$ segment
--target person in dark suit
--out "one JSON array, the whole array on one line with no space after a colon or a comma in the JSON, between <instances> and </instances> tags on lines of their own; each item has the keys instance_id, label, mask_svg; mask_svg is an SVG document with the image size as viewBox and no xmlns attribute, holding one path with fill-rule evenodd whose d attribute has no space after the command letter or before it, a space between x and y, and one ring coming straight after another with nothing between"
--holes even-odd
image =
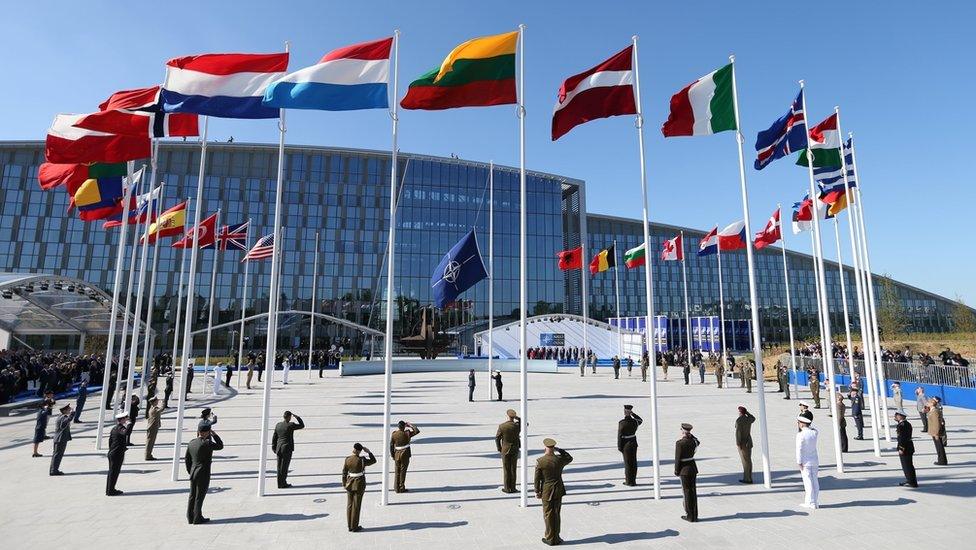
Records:
<instances>
[{"instance_id":1,"label":"person in dark suit","mask_svg":"<svg viewBox=\"0 0 976 550\"><path fill-rule=\"evenodd\" d=\"M637 450L638 446L636 432L638 428L643 422L642 418L633 412L633 405L624 405L624 418L618 422L618 431L617 440L618 451L622 453L623 457L625 472L625 478L624 485L629 486L636 486L637 466Z\"/></svg>"},{"instance_id":2,"label":"person in dark suit","mask_svg":"<svg viewBox=\"0 0 976 550\"><path fill-rule=\"evenodd\" d=\"M116 424L111 431L109 436L107 457L109 464L106 487L106 496L118 496L124 493L116 489L116 485L124 460L127 447L127 441L132 425L126 412L122 412L116 415Z\"/></svg>"},{"instance_id":3,"label":"person in dark suit","mask_svg":"<svg viewBox=\"0 0 976 550\"><path fill-rule=\"evenodd\" d=\"M72 409L70 405L65 405L60 408L61 415L57 421L53 441L52 459L49 471L49 475L54 476L59 476L64 474L60 470L60 464L65 453L67 444L72 438L70 430L72 419Z\"/></svg>"},{"instance_id":4,"label":"person in dark suit","mask_svg":"<svg viewBox=\"0 0 976 550\"><path fill-rule=\"evenodd\" d=\"M492 376L495 384L497 395L497 401L503 401L503 384L501 375L500 371L496 371Z\"/></svg>"},{"instance_id":5,"label":"person in dark suit","mask_svg":"<svg viewBox=\"0 0 976 550\"><path fill-rule=\"evenodd\" d=\"M476 380L474 368L469 371L468 380L469 398L469 402L473 402L473 395L475 390L476 384Z\"/></svg>"},{"instance_id":6,"label":"person in dark suit","mask_svg":"<svg viewBox=\"0 0 976 550\"><path fill-rule=\"evenodd\" d=\"M498 426L495 439L497 451L501 454L503 470L503 484L502 493L516 493L516 470L519 458L521 425L521 420L513 409L507 409L506 414L509 419Z\"/></svg>"},{"instance_id":7,"label":"person in dark suit","mask_svg":"<svg viewBox=\"0 0 976 550\"><path fill-rule=\"evenodd\" d=\"M562 477L563 469L573 461L573 457L566 451L556 447L556 441L547 437L543 442L545 449L544 455L537 459L534 481L536 498L542 500L542 508L545 525L545 535L542 539L543 543L552 546L561 544L563 540L559 536L561 528L561 505L562 499L566 492Z\"/></svg>"},{"instance_id":8,"label":"person in dark suit","mask_svg":"<svg viewBox=\"0 0 976 550\"><path fill-rule=\"evenodd\" d=\"M279 489L289 488L293 485L287 483L288 472L294 449L294 432L305 427L303 420L297 415L293 415L292 411L285 411L283 415L283 421L279 422L275 427L271 445L277 457L277 484ZM292 422L293 416L296 422Z\"/></svg>"},{"instance_id":9,"label":"person in dark suit","mask_svg":"<svg viewBox=\"0 0 976 550\"><path fill-rule=\"evenodd\" d=\"M140 407L140 400L137 395L133 394L130 399L129 412L129 417L130 429L129 427L126 443L130 446L134 444L131 441L131 435L134 428L134 425L139 415Z\"/></svg>"},{"instance_id":10,"label":"person in dark suit","mask_svg":"<svg viewBox=\"0 0 976 550\"><path fill-rule=\"evenodd\" d=\"M80 419L81 413L86 403L88 390L88 379L83 379L78 389L78 393L75 407L73 415L73 423L81 423Z\"/></svg>"},{"instance_id":11,"label":"person in dark suit","mask_svg":"<svg viewBox=\"0 0 976 550\"><path fill-rule=\"evenodd\" d=\"M186 382L186 389L185 393L188 394L193 393L191 392L194 374L194 365L192 361L190 361L188 366L184 367Z\"/></svg>"},{"instance_id":12,"label":"person in dark suit","mask_svg":"<svg viewBox=\"0 0 976 550\"><path fill-rule=\"evenodd\" d=\"M854 439L859 440L863 440L863 431L864 427L863 412L864 403L862 394L858 390L851 389L849 393L849 397L851 404L851 415L854 420L857 431L857 435Z\"/></svg>"},{"instance_id":13,"label":"person in dark suit","mask_svg":"<svg viewBox=\"0 0 976 550\"><path fill-rule=\"evenodd\" d=\"M743 406L739 406L738 411L739 415L735 422L735 441L740 457L743 469L743 475L739 483L753 484L752 467L752 456L753 442L751 436L751 426L755 421L755 417Z\"/></svg>"},{"instance_id":14,"label":"person in dark suit","mask_svg":"<svg viewBox=\"0 0 976 550\"><path fill-rule=\"evenodd\" d=\"M211 521L202 515L202 506L210 483L213 452L223 449L224 445L218 434L211 429L211 424L206 421L201 421L198 426L198 436L190 442L184 457L187 471L190 477L190 490L187 511L187 519L189 524L201 524Z\"/></svg>"},{"instance_id":15,"label":"person in dark suit","mask_svg":"<svg viewBox=\"0 0 976 550\"><path fill-rule=\"evenodd\" d=\"M918 487L916 472L913 462L913 457L915 450L912 438L912 426L907 420L907 416L903 410L899 410L894 413L896 422L897 446L899 457L905 478L905 482L898 484L901 486L906 486L914 488Z\"/></svg>"},{"instance_id":16,"label":"person in dark suit","mask_svg":"<svg viewBox=\"0 0 976 550\"><path fill-rule=\"evenodd\" d=\"M615 355L612 359L612 366L614 374L614 379L619 379L619 376L621 365L619 357Z\"/></svg>"},{"instance_id":17,"label":"person in dark suit","mask_svg":"<svg viewBox=\"0 0 976 550\"><path fill-rule=\"evenodd\" d=\"M43 456L39 452L39 445L47 438L46 431L50 418L52 414L52 410L54 403L53 397L46 397L36 416L33 440L33 450L32 457L39 457Z\"/></svg>"},{"instance_id":18,"label":"person in dark suit","mask_svg":"<svg viewBox=\"0 0 976 550\"><path fill-rule=\"evenodd\" d=\"M363 495L366 487L365 468L376 463L376 458L370 450L357 442L353 447L353 453L345 458L342 471L342 483L347 493L347 527L349 532L358 532L363 530L360 524L360 515ZM361 455L365 452L366 456Z\"/></svg>"},{"instance_id":19,"label":"person in dark suit","mask_svg":"<svg viewBox=\"0 0 976 550\"><path fill-rule=\"evenodd\" d=\"M690 522L698 522L698 516L696 482L698 471L694 456L700 443L691 433L693 425L685 423L681 423L681 438L676 442L675 459L675 475L680 477L683 494L683 503L686 514L680 518Z\"/></svg>"},{"instance_id":20,"label":"person in dark suit","mask_svg":"<svg viewBox=\"0 0 976 550\"><path fill-rule=\"evenodd\" d=\"M164 409L168 408L168 402L174 388L174 374L171 368L167 372L165 379L163 406Z\"/></svg>"},{"instance_id":21,"label":"person in dark suit","mask_svg":"<svg viewBox=\"0 0 976 550\"><path fill-rule=\"evenodd\" d=\"M390 445L390 455L394 458L395 466L395 492L402 493L408 492L405 486L405 480L412 454L410 449L412 438L421 432L419 428L408 422L402 420L398 422L398 429L391 434Z\"/></svg>"}]
</instances>

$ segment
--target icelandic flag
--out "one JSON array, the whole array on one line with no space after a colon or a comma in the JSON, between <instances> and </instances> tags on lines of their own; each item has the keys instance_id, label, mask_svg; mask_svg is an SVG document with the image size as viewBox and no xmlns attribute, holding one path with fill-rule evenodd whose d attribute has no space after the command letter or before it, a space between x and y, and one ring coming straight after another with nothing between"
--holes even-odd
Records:
<instances>
[{"instance_id":1,"label":"icelandic flag","mask_svg":"<svg viewBox=\"0 0 976 550\"><path fill-rule=\"evenodd\" d=\"M778 119L767 129L758 134L756 143L757 157L754 164L755 170L761 170L775 160L807 147L807 134L803 104L803 92L802 88L789 110L784 116Z\"/></svg>"},{"instance_id":2,"label":"icelandic flag","mask_svg":"<svg viewBox=\"0 0 976 550\"><path fill-rule=\"evenodd\" d=\"M328 53L317 64L286 75L268 86L264 94L263 104L267 107L335 111L388 108L388 86L390 67L390 54L393 37L341 48Z\"/></svg>"},{"instance_id":3,"label":"icelandic flag","mask_svg":"<svg viewBox=\"0 0 976 550\"><path fill-rule=\"evenodd\" d=\"M289 53L268 54L207 54L170 59L167 63L166 77L160 93L164 112L172 113L192 113L223 118L259 119L279 117L279 109L263 105L264 94L269 84L282 77L287 69Z\"/></svg>"},{"instance_id":4,"label":"icelandic flag","mask_svg":"<svg viewBox=\"0 0 976 550\"><path fill-rule=\"evenodd\" d=\"M730 224L718 232L718 240L721 250L729 250L745 249L747 245L744 221L737 221Z\"/></svg>"},{"instance_id":5,"label":"icelandic flag","mask_svg":"<svg viewBox=\"0 0 976 550\"><path fill-rule=\"evenodd\" d=\"M471 230L445 255L432 274L431 281L435 304L442 309L456 300L460 294L471 287L479 281L488 277L480 252L474 230Z\"/></svg>"},{"instance_id":6,"label":"icelandic flag","mask_svg":"<svg viewBox=\"0 0 976 550\"><path fill-rule=\"evenodd\" d=\"M700 242L697 254L699 257L704 256L713 255L718 252L718 228L717 226L704 236Z\"/></svg>"}]
</instances>

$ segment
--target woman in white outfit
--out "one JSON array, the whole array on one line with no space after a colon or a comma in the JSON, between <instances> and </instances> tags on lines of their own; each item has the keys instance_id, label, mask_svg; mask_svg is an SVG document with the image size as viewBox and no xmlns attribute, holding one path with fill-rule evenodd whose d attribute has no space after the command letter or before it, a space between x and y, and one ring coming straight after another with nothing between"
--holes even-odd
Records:
<instances>
[{"instance_id":1,"label":"woman in white outfit","mask_svg":"<svg viewBox=\"0 0 976 550\"><path fill-rule=\"evenodd\" d=\"M797 417L798 432L796 436L796 461L799 467L805 491L805 499L801 506L807 508L814 509L818 508L819 490L818 472L819 464L817 448L818 431L812 427L812 419L806 416L801 415Z\"/></svg>"},{"instance_id":2,"label":"woman in white outfit","mask_svg":"<svg viewBox=\"0 0 976 550\"><path fill-rule=\"evenodd\" d=\"M222 362L215 367L214 372L214 377L212 385L212 389L213 395L220 395L222 391L222 387L223 383L224 375L223 375L225 367Z\"/></svg>"}]
</instances>

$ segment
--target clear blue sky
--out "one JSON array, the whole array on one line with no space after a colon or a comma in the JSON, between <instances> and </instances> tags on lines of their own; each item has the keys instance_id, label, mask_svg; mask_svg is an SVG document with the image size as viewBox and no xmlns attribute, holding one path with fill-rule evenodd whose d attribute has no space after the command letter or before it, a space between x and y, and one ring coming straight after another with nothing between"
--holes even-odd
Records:
<instances>
[{"instance_id":1,"label":"clear blue sky","mask_svg":"<svg viewBox=\"0 0 976 550\"><path fill-rule=\"evenodd\" d=\"M549 140L550 116L560 82L625 47L634 33L640 36L640 65L645 116L652 221L704 228L741 219L736 153L732 134L665 140L659 132L671 95L692 80L725 64L729 53L736 53L742 127L745 134L753 228L761 227L778 202L788 206L806 189L806 173L784 158L760 173L751 169L754 134L786 111L802 78L807 81L809 120L819 121L840 104L844 129L855 133L875 271L951 298L957 295L976 305L976 252L972 206L976 201L970 137L976 121L969 96L976 87L972 24L976 9L971 2L955 1L926 5L901 0L883 3L822 0L806 8L768 2L509 2L370 2L167 2L166 7L142 2L17 2L6 6L0 42L7 84L0 89L3 118L0 139L41 139L56 112L90 112L113 91L161 83L167 58L197 53L281 51L284 40L292 41L291 69L312 64L332 48L402 32L400 56L400 95L412 79L437 65L453 46L471 37L508 31L525 22L528 168L585 179L589 211L639 218L640 204L636 137L631 116L586 123L555 144ZM512 106L433 112L401 112L400 150L518 165L517 121ZM383 110L346 113L295 112L289 116L288 142L382 149L390 147L388 115ZM268 142L277 140L274 121L218 120L210 124L213 138ZM809 253L808 236L790 242L790 248ZM833 238L826 240L829 258L835 257Z\"/></svg>"}]
</instances>

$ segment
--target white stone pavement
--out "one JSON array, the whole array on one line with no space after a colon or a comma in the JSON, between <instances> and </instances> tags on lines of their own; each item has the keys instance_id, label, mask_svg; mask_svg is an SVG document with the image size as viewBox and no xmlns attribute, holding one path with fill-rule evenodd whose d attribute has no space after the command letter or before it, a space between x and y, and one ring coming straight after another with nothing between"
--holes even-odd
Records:
<instances>
[{"instance_id":1,"label":"white stone pavement","mask_svg":"<svg viewBox=\"0 0 976 550\"><path fill-rule=\"evenodd\" d=\"M289 490L275 490L273 453L268 476L269 497L255 496L261 389L244 390L213 404L226 448L216 454L213 483L204 508L212 523L193 527L184 522L188 482L170 482L170 463L143 461L144 422L140 420L118 484L125 496L104 497L106 458L93 446L94 415L89 407L62 464L65 477L48 477L50 442L42 444L43 459L29 456L33 419L29 413L0 419L0 548L25 548L33 546L87 548L129 545L140 548L348 548L354 543L366 548L510 548L543 547L541 509L530 493L530 508L521 510L516 497L500 493L501 472L492 437L507 408L517 405L518 376L505 376L505 403L488 402L482 373L474 404L467 402L466 376L452 373L394 375L394 418L412 421L424 431L415 442L406 495L391 494L391 506L379 508L379 463L368 471L369 488L363 505L363 534L345 531L345 495L338 480L342 460L356 440L381 451L382 376L338 378L334 372L308 383L304 372L292 371L290 386L273 388L272 421L286 408L300 414L309 426L298 434ZM543 437L552 436L576 458L566 471L562 535L569 545L622 548L776 548L856 544L858 548L971 547L976 484L976 412L947 407L950 466L935 467L932 439L917 433L919 489L899 488L902 477L896 453L875 459L869 441L852 441L845 475L835 473L827 411L815 411L820 437L822 508L813 512L799 507L803 493L793 456L796 403L767 392L774 487L742 485L732 431L737 404L756 410L757 397L735 386L720 390L713 384L686 386L675 377L659 383L663 500L651 500L649 386L636 376L613 380L608 369L581 379L574 370L530 376L529 450L536 456ZM683 522L680 485L673 474L673 446L680 422L691 422L702 444L698 451L700 523ZM622 486L622 464L615 445L616 424L625 403L633 403L646 422L639 432L639 488ZM173 408L166 413L155 456L172 457ZM192 393L187 416L192 418L208 400ZM754 455L758 482L761 476L758 442Z\"/></svg>"}]
</instances>

